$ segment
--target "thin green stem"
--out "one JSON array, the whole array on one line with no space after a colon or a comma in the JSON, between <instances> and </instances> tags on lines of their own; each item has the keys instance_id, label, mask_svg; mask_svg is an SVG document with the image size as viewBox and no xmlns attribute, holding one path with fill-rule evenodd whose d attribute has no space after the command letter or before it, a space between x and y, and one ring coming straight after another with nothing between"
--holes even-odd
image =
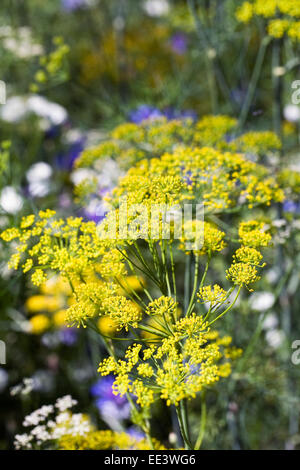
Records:
<instances>
[{"instance_id":1,"label":"thin green stem","mask_svg":"<svg viewBox=\"0 0 300 470\"><path fill-rule=\"evenodd\" d=\"M187 311L189 303L190 295L190 284L191 272L190 274L191 266L191 255L189 254L187 255L186 256L185 263L185 267L184 286L184 310Z\"/></svg>"},{"instance_id":2,"label":"thin green stem","mask_svg":"<svg viewBox=\"0 0 300 470\"><path fill-rule=\"evenodd\" d=\"M186 312L186 316L189 316L194 306L195 302L194 302L197 290L198 284L199 263L199 255L196 254L195 259L195 267L194 278L193 289L189 304Z\"/></svg>"},{"instance_id":3,"label":"thin green stem","mask_svg":"<svg viewBox=\"0 0 300 470\"><path fill-rule=\"evenodd\" d=\"M208 326L210 326L216 322L218 320L224 316L228 311L232 309L236 302L240 293L242 286L243 285L240 285L237 292L236 296L234 300L228 308L213 320L210 322Z\"/></svg>"},{"instance_id":4,"label":"thin green stem","mask_svg":"<svg viewBox=\"0 0 300 470\"><path fill-rule=\"evenodd\" d=\"M258 82L261 72L266 52L268 46L271 40L270 36L266 36L261 42L253 72L248 89L245 101L243 106L241 112L239 120L239 130L242 130L244 128L249 112L252 103L254 98Z\"/></svg>"},{"instance_id":5,"label":"thin green stem","mask_svg":"<svg viewBox=\"0 0 300 470\"><path fill-rule=\"evenodd\" d=\"M205 391L203 391L201 397L201 417L199 433L194 447L194 450L199 450L202 444L203 439L205 434L206 422L207 415L206 404L206 400Z\"/></svg>"},{"instance_id":6,"label":"thin green stem","mask_svg":"<svg viewBox=\"0 0 300 470\"><path fill-rule=\"evenodd\" d=\"M173 253L172 245L173 244L169 243L169 249L171 264L172 280L173 284L173 288L175 300L176 303L177 297L176 278L175 273L175 267Z\"/></svg>"},{"instance_id":7,"label":"thin green stem","mask_svg":"<svg viewBox=\"0 0 300 470\"><path fill-rule=\"evenodd\" d=\"M189 436L189 432L188 428L187 417L186 407L185 400L181 400L179 404L176 408L176 411L179 423L181 433L183 440L185 444L185 449L189 450L193 448L192 447Z\"/></svg>"}]
</instances>

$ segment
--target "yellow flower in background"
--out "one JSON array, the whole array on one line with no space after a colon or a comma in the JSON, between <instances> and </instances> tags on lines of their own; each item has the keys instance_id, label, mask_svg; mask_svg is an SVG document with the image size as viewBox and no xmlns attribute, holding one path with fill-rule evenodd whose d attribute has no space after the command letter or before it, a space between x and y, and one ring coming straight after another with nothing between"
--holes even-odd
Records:
<instances>
[{"instance_id":1,"label":"yellow flower in background","mask_svg":"<svg viewBox=\"0 0 300 470\"><path fill-rule=\"evenodd\" d=\"M108 316L103 316L98 320L97 325L99 329L100 332L105 336L111 336L116 333L118 326L117 322L112 319Z\"/></svg>"},{"instance_id":2,"label":"yellow flower in background","mask_svg":"<svg viewBox=\"0 0 300 470\"><path fill-rule=\"evenodd\" d=\"M53 312L59 309L63 306L63 300L58 297L49 296L43 295L36 295L29 297L26 302L26 307L29 312L37 312L42 311Z\"/></svg>"},{"instance_id":3,"label":"yellow flower in background","mask_svg":"<svg viewBox=\"0 0 300 470\"><path fill-rule=\"evenodd\" d=\"M49 319L46 315L40 314L32 316L29 321L30 325L30 332L38 335L43 333L50 327L51 323Z\"/></svg>"},{"instance_id":4,"label":"yellow flower in background","mask_svg":"<svg viewBox=\"0 0 300 470\"><path fill-rule=\"evenodd\" d=\"M280 38L286 35L295 40L300 40L300 4L298 0L252 0L243 2L236 12L236 17L239 22L244 23L248 23L255 17L261 17L267 21L267 31L270 36L276 38Z\"/></svg>"},{"instance_id":5,"label":"yellow flower in background","mask_svg":"<svg viewBox=\"0 0 300 470\"><path fill-rule=\"evenodd\" d=\"M53 318L53 322L54 326L58 328L65 327L67 326L67 323L66 310L62 309L54 313Z\"/></svg>"},{"instance_id":6,"label":"yellow flower in background","mask_svg":"<svg viewBox=\"0 0 300 470\"><path fill-rule=\"evenodd\" d=\"M63 295L63 294L67 295L71 295L72 291L70 285L65 279L60 276L54 276L46 281L40 288L40 292L43 294L48 295L57 295L55 294Z\"/></svg>"}]
</instances>

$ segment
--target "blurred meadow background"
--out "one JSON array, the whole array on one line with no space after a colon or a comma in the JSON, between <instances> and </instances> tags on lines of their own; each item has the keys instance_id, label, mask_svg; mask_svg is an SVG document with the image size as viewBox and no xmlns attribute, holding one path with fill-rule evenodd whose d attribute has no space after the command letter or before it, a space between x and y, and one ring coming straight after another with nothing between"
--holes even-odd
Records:
<instances>
[{"instance_id":1,"label":"blurred meadow background","mask_svg":"<svg viewBox=\"0 0 300 470\"><path fill-rule=\"evenodd\" d=\"M241 152L246 161L261 165L268 170L261 184L270 176L275 178L282 195L271 195L266 205L244 208L242 196L224 217L212 216L212 221L228 233L251 208L251 218L263 219L272 234L273 243L264 254L265 267L253 290L245 288L229 314L222 319L218 331L232 337L233 344L244 351L233 365L230 377L206 392L206 427L201 449L300 449L300 357L296 356L300 345L299 291L300 279L299 229L300 225L300 94L296 92L300 86L300 1L286 2L287 11L273 9L275 2L265 0L265 10L255 10L256 1L227 0L2 0L0 7L1 106L0 111L0 231L19 226L24 217L46 209L55 210L60 218L81 217L83 221L101 222L105 210L103 198L113 190L124 175L142 159L160 158L164 153L176 152L180 145L214 148L218 152ZM104 346L93 329L67 326L66 311L74 302L70 287L58 272L39 285L31 281L30 273L9 269L7 264L14 251L16 242L9 244L0 239L0 339L6 346L6 360L0 367L0 449L12 449L15 435L23 432L22 420L36 409L69 394L78 402L77 409L84 413L98 430L110 430L143 439L144 435L132 415L127 397L112 394L113 376L101 377L97 370L100 361L108 355ZM174 415L162 400L151 407L151 425L154 438L168 448L182 446ZM209 276L226 284L225 273L233 253L225 249L224 254L215 258ZM196 398L189 403L189 423L192 436L201 416L201 401ZM178 252L174 258L179 270L177 287L180 294L187 282L184 253ZM103 335L125 337L102 316L96 326ZM132 290L141 290L133 274L127 278Z\"/></svg>"}]
</instances>

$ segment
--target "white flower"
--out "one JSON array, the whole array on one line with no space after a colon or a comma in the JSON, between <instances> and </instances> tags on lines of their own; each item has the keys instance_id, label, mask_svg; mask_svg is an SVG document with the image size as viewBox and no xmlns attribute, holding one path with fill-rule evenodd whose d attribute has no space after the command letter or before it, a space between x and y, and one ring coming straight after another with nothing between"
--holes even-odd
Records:
<instances>
[{"instance_id":1,"label":"white flower","mask_svg":"<svg viewBox=\"0 0 300 470\"><path fill-rule=\"evenodd\" d=\"M24 59L29 58L33 56L40 55L43 53L43 49L41 45L37 44L34 44L29 41L26 41L15 38L10 37L3 40L3 44L4 48L12 52L17 56Z\"/></svg>"},{"instance_id":2,"label":"white flower","mask_svg":"<svg viewBox=\"0 0 300 470\"><path fill-rule=\"evenodd\" d=\"M14 444L15 448L18 450L22 448L26 448L29 449L32 447L31 444L30 444L34 437L28 434L24 434L20 435L18 433L15 437Z\"/></svg>"},{"instance_id":3,"label":"white flower","mask_svg":"<svg viewBox=\"0 0 300 470\"><path fill-rule=\"evenodd\" d=\"M29 192L31 196L36 197L43 197L50 193L50 186L48 181L46 180L42 181L38 182L30 183L28 187Z\"/></svg>"},{"instance_id":4,"label":"white flower","mask_svg":"<svg viewBox=\"0 0 300 470\"><path fill-rule=\"evenodd\" d=\"M170 6L167 0L146 0L144 3L143 7L145 11L148 15L153 17L157 17L165 15L169 12Z\"/></svg>"},{"instance_id":5,"label":"white flower","mask_svg":"<svg viewBox=\"0 0 300 470\"><path fill-rule=\"evenodd\" d=\"M41 129L46 130L53 125L55 126L63 124L67 119L68 115L66 110L60 105L50 101L39 95L32 95L28 97L16 96L8 98L6 102L2 107L0 114L2 120L13 123L19 121L31 113L35 114L41 118L40 125Z\"/></svg>"},{"instance_id":6,"label":"white flower","mask_svg":"<svg viewBox=\"0 0 300 470\"><path fill-rule=\"evenodd\" d=\"M270 347L271 347L274 349L275 349L279 348L282 344L284 340L285 336L282 330L274 329L272 330L267 331L266 336L266 340Z\"/></svg>"},{"instance_id":7,"label":"white flower","mask_svg":"<svg viewBox=\"0 0 300 470\"><path fill-rule=\"evenodd\" d=\"M67 119L68 115L66 110L60 105L56 103L50 101L43 97L39 95L33 95L29 97L27 104L29 111L34 113L41 117L47 119L53 125L60 125L64 123Z\"/></svg>"},{"instance_id":8,"label":"white flower","mask_svg":"<svg viewBox=\"0 0 300 470\"><path fill-rule=\"evenodd\" d=\"M284 107L283 114L285 119L290 122L295 123L293 122L298 122L300 119L300 110L299 106L293 104L289 104Z\"/></svg>"},{"instance_id":9,"label":"white flower","mask_svg":"<svg viewBox=\"0 0 300 470\"><path fill-rule=\"evenodd\" d=\"M68 422L70 418L70 416L69 412L62 412L58 414L56 418L56 424L63 424Z\"/></svg>"},{"instance_id":10,"label":"white flower","mask_svg":"<svg viewBox=\"0 0 300 470\"><path fill-rule=\"evenodd\" d=\"M18 394L26 395L30 393L34 388L34 382L32 378L24 378L21 384L19 384L13 387L11 387L10 392L11 396L14 396Z\"/></svg>"},{"instance_id":11,"label":"white flower","mask_svg":"<svg viewBox=\"0 0 300 470\"><path fill-rule=\"evenodd\" d=\"M30 434L36 438L38 444L42 444L41 443L51 439L51 435L47 430L45 425L39 425L32 429Z\"/></svg>"},{"instance_id":12,"label":"white flower","mask_svg":"<svg viewBox=\"0 0 300 470\"><path fill-rule=\"evenodd\" d=\"M273 313L269 313L265 318L263 322L263 329L268 330L270 330L276 328L278 324L278 320L277 316Z\"/></svg>"},{"instance_id":13,"label":"white flower","mask_svg":"<svg viewBox=\"0 0 300 470\"><path fill-rule=\"evenodd\" d=\"M91 170L83 168L81 168L74 171L73 171L70 178L73 184L76 185L80 184L84 180L93 178L96 174Z\"/></svg>"},{"instance_id":14,"label":"white flower","mask_svg":"<svg viewBox=\"0 0 300 470\"><path fill-rule=\"evenodd\" d=\"M77 404L77 401L72 398L71 395L67 395L63 397L56 400L55 407L59 409L62 412L73 407L73 406Z\"/></svg>"},{"instance_id":15,"label":"white flower","mask_svg":"<svg viewBox=\"0 0 300 470\"><path fill-rule=\"evenodd\" d=\"M2 120L12 123L17 122L24 118L27 113L26 98L18 96L14 96L7 99L5 104L2 107L0 114Z\"/></svg>"},{"instance_id":16,"label":"white flower","mask_svg":"<svg viewBox=\"0 0 300 470\"><path fill-rule=\"evenodd\" d=\"M29 190L30 194L34 197L43 197L47 195L50 191L50 187L49 180L52 174L52 169L50 165L44 162L37 162L29 168L26 174L27 181L29 182Z\"/></svg>"},{"instance_id":17,"label":"white flower","mask_svg":"<svg viewBox=\"0 0 300 470\"><path fill-rule=\"evenodd\" d=\"M2 189L0 197L0 204L3 210L8 213L13 214L17 213L22 207L23 205L23 199L18 193L14 187L10 186L7 186Z\"/></svg>"},{"instance_id":18,"label":"white flower","mask_svg":"<svg viewBox=\"0 0 300 470\"><path fill-rule=\"evenodd\" d=\"M34 56L43 54L43 47L39 44L34 42L31 32L30 28L26 27L22 27L15 30L8 26L9 27L2 27L0 31L0 35L4 37L2 41L3 47L11 52L20 58L25 59L29 58Z\"/></svg>"},{"instance_id":19,"label":"white flower","mask_svg":"<svg viewBox=\"0 0 300 470\"><path fill-rule=\"evenodd\" d=\"M39 445L47 441L52 441L58 439L67 434L75 436L78 435L82 436L91 431L92 427L89 418L80 413L74 414L66 410L73 407L78 402L68 395L57 400L54 406L52 405L45 405L36 410L26 417L23 423L25 427L32 426L33 428L29 434L17 435L15 437L15 449L28 448L32 448L32 443ZM57 408L59 410L58 414L53 416L54 412L55 414Z\"/></svg>"},{"instance_id":20,"label":"white flower","mask_svg":"<svg viewBox=\"0 0 300 470\"><path fill-rule=\"evenodd\" d=\"M287 223L285 219L277 219L273 221L273 226L278 227L276 228L280 228L286 225L286 223Z\"/></svg>"},{"instance_id":21,"label":"white flower","mask_svg":"<svg viewBox=\"0 0 300 470\"><path fill-rule=\"evenodd\" d=\"M27 181L30 183L50 178L52 174L52 169L50 165L44 162L38 162L36 163L30 167L26 174Z\"/></svg>"},{"instance_id":22,"label":"white flower","mask_svg":"<svg viewBox=\"0 0 300 470\"><path fill-rule=\"evenodd\" d=\"M115 161L111 159L107 159L104 163L100 161L101 168L97 168L97 162L95 165L95 169L101 170L99 174L98 175L98 180L101 187L109 187L115 184L119 178L119 177L123 175L118 165Z\"/></svg>"},{"instance_id":23,"label":"white flower","mask_svg":"<svg viewBox=\"0 0 300 470\"><path fill-rule=\"evenodd\" d=\"M249 302L252 309L258 311L263 311L267 310L272 307L275 301L275 297L273 293L269 292L255 292L255 293L251 295L250 300Z\"/></svg>"}]
</instances>

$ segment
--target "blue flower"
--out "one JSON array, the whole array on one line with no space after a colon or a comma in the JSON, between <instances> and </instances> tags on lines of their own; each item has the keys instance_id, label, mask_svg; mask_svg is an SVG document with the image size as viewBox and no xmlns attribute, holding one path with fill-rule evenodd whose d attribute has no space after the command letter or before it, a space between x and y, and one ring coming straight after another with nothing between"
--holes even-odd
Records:
<instances>
[{"instance_id":1,"label":"blue flower","mask_svg":"<svg viewBox=\"0 0 300 470\"><path fill-rule=\"evenodd\" d=\"M91 386L90 391L91 395L96 398L98 403L102 403L104 401L112 401L121 406L127 402L126 396L114 395L112 387L114 382L114 376L108 376L100 379L95 383Z\"/></svg>"},{"instance_id":2,"label":"blue flower","mask_svg":"<svg viewBox=\"0 0 300 470\"><path fill-rule=\"evenodd\" d=\"M145 120L152 120L163 117L163 113L161 111L154 107L146 105L140 105L137 109L132 111L129 116L130 120L135 123L138 124L144 121Z\"/></svg>"},{"instance_id":3,"label":"blue flower","mask_svg":"<svg viewBox=\"0 0 300 470\"><path fill-rule=\"evenodd\" d=\"M71 346L76 343L76 342L78 338L78 333L75 328L64 328L59 331L60 341L67 346Z\"/></svg>"},{"instance_id":4,"label":"blue flower","mask_svg":"<svg viewBox=\"0 0 300 470\"><path fill-rule=\"evenodd\" d=\"M103 420L108 423L111 428L115 430L122 430L121 422L129 418L130 416L130 405L125 396L114 395L113 393L112 386L114 381L114 377L108 376L98 380L96 383L91 386L90 391L91 395L96 398L95 403L100 413Z\"/></svg>"},{"instance_id":5,"label":"blue flower","mask_svg":"<svg viewBox=\"0 0 300 470\"><path fill-rule=\"evenodd\" d=\"M71 170L73 167L75 161L79 156L84 149L85 139L86 138L81 138L71 144L66 152L64 153L59 154L56 158L56 164L60 169Z\"/></svg>"},{"instance_id":6,"label":"blue flower","mask_svg":"<svg viewBox=\"0 0 300 470\"><path fill-rule=\"evenodd\" d=\"M134 123L139 124L145 120L154 120L163 117L167 118L169 120L190 118L195 120L197 117L196 113L191 110L177 111L173 108L166 108L162 111L154 107L146 105L140 105L137 109L133 110L129 115L129 119Z\"/></svg>"},{"instance_id":7,"label":"blue flower","mask_svg":"<svg viewBox=\"0 0 300 470\"><path fill-rule=\"evenodd\" d=\"M179 55L183 55L186 52L187 48L187 38L185 34L181 32L176 32L171 38L171 47L173 51Z\"/></svg>"},{"instance_id":8,"label":"blue flower","mask_svg":"<svg viewBox=\"0 0 300 470\"><path fill-rule=\"evenodd\" d=\"M146 437L145 434L135 427L133 426L127 430L127 434L134 439L139 442L140 441Z\"/></svg>"},{"instance_id":9,"label":"blue flower","mask_svg":"<svg viewBox=\"0 0 300 470\"><path fill-rule=\"evenodd\" d=\"M181 119L185 119L189 118L195 120L196 120L197 116L197 114L193 111L191 110L177 111L172 108L166 108L164 111L164 116L169 120Z\"/></svg>"},{"instance_id":10,"label":"blue flower","mask_svg":"<svg viewBox=\"0 0 300 470\"><path fill-rule=\"evenodd\" d=\"M87 6L87 4L86 0L62 0L62 6L64 10L69 12Z\"/></svg>"},{"instance_id":11,"label":"blue flower","mask_svg":"<svg viewBox=\"0 0 300 470\"><path fill-rule=\"evenodd\" d=\"M300 202L296 202L291 200L286 200L283 204L283 211L286 212L298 214L300 214Z\"/></svg>"}]
</instances>

